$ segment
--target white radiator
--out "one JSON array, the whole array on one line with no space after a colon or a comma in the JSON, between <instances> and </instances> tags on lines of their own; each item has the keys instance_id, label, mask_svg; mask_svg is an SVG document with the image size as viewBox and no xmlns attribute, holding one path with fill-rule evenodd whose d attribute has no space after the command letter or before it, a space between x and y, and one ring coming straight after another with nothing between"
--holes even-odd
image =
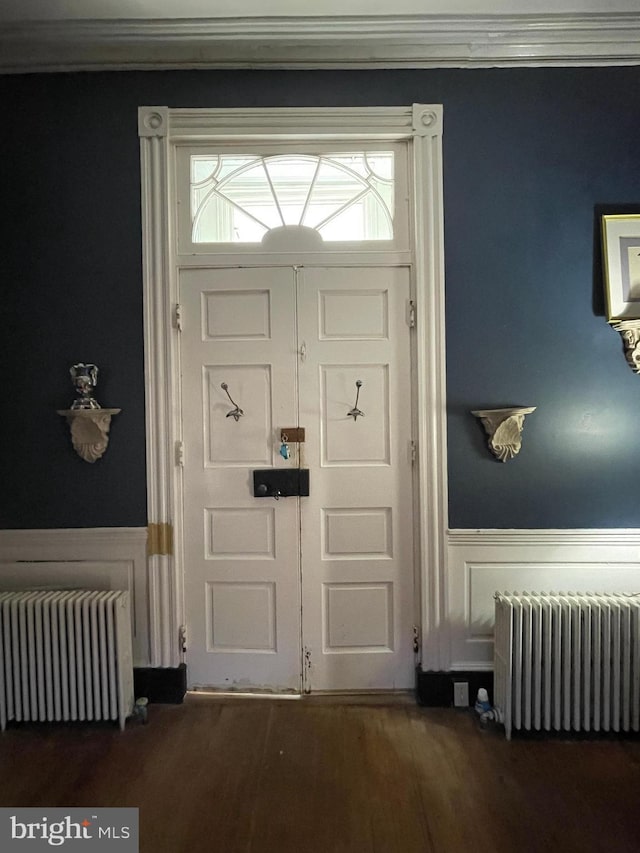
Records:
<instances>
[{"instance_id":1,"label":"white radiator","mask_svg":"<svg viewBox=\"0 0 640 853\"><path fill-rule=\"evenodd\" d=\"M131 628L129 593L125 591L0 591L0 725L3 731L9 721L53 721L118 720L122 730L134 704Z\"/></svg>"},{"instance_id":2,"label":"white radiator","mask_svg":"<svg viewBox=\"0 0 640 853\"><path fill-rule=\"evenodd\" d=\"M560 731L640 731L640 596L620 594L495 593L494 705L502 717L508 740L513 730Z\"/></svg>"}]
</instances>

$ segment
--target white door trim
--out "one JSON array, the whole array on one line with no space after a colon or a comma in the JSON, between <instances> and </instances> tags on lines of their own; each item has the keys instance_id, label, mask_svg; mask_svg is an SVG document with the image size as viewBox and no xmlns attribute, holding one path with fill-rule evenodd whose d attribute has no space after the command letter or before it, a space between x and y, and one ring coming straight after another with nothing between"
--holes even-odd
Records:
<instances>
[{"instance_id":1,"label":"white door trim","mask_svg":"<svg viewBox=\"0 0 640 853\"><path fill-rule=\"evenodd\" d=\"M181 529L182 482L175 449L180 438L179 347L174 311L177 300L176 259L172 256L174 241L173 184L176 144L201 141L264 140L299 141L319 138L402 141L411 142L414 204L411 217L416 291L416 341L415 388L417 432L419 563L423 669L448 669L449 643L441 634L446 612L445 603L447 505L444 250L442 182L442 105L415 104L411 107L182 110L159 107L140 107L138 119L141 153L148 523L150 528L149 585L152 666L177 666L181 661L179 628L183 620Z\"/></svg>"}]
</instances>

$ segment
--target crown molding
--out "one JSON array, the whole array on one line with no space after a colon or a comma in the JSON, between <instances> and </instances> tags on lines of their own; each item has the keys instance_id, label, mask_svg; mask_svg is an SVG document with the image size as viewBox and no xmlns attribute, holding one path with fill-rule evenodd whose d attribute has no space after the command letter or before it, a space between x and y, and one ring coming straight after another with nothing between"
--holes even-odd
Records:
<instances>
[{"instance_id":1,"label":"crown molding","mask_svg":"<svg viewBox=\"0 0 640 853\"><path fill-rule=\"evenodd\" d=\"M603 14L339 16L325 17L262 17L155 20L84 20L12 22L0 26L0 73L16 73L92 70L238 68L394 68L634 65L640 63L640 12Z\"/></svg>"}]
</instances>

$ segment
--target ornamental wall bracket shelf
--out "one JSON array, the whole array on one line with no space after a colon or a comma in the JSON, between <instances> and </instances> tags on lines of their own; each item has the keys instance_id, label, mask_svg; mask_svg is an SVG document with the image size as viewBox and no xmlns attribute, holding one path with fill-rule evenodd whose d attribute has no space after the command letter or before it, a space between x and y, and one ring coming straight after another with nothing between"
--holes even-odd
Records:
<instances>
[{"instance_id":1,"label":"ornamental wall bracket shelf","mask_svg":"<svg viewBox=\"0 0 640 853\"><path fill-rule=\"evenodd\" d=\"M489 437L488 444L490 450L499 461L505 462L518 454L521 447L521 439L525 416L535 411L537 407L514 407L509 408L486 410L475 410L470 413L480 419Z\"/></svg>"},{"instance_id":2,"label":"ornamental wall bracket shelf","mask_svg":"<svg viewBox=\"0 0 640 853\"><path fill-rule=\"evenodd\" d=\"M612 328L620 333L623 342L625 355L628 364L635 374L640 374L640 319L621 320L611 324Z\"/></svg>"},{"instance_id":3,"label":"ornamental wall bracket shelf","mask_svg":"<svg viewBox=\"0 0 640 853\"><path fill-rule=\"evenodd\" d=\"M75 450L83 460L92 463L101 458L107 449L109 439L108 435L112 416L121 412L120 408L92 408L90 409L78 409L58 410L58 414L66 417L70 426L72 443Z\"/></svg>"}]
</instances>

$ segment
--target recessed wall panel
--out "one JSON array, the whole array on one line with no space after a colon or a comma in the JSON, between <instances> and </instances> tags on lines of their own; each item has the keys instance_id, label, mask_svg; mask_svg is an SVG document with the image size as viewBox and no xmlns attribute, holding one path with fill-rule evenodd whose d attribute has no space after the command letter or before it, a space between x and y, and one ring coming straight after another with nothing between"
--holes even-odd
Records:
<instances>
[{"instance_id":1,"label":"recessed wall panel","mask_svg":"<svg viewBox=\"0 0 640 853\"><path fill-rule=\"evenodd\" d=\"M274 509L267 507L261 508L205 508L205 558L215 560L255 560L275 558L275 520Z\"/></svg>"},{"instance_id":2,"label":"recessed wall panel","mask_svg":"<svg viewBox=\"0 0 640 853\"><path fill-rule=\"evenodd\" d=\"M380 340L388 338L389 319L388 314L388 290L350 290L325 290L319 292L319 336L321 340Z\"/></svg>"},{"instance_id":3,"label":"recessed wall panel","mask_svg":"<svg viewBox=\"0 0 640 853\"><path fill-rule=\"evenodd\" d=\"M373 582L371 583L329 583L323 585L323 644L325 653L369 653L389 652L393 650L393 605L392 584L388 582Z\"/></svg>"},{"instance_id":4,"label":"recessed wall panel","mask_svg":"<svg viewBox=\"0 0 640 853\"><path fill-rule=\"evenodd\" d=\"M391 511L389 506L379 508L332 508L323 510L323 559L331 560L354 559L389 559L393 557Z\"/></svg>"},{"instance_id":5,"label":"recessed wall panel","mask_svg":"<svg viewBox=\"0 0 640 853\"><path fill-rule=\"evenodd\" d=\"M365 365L324 365L320 366L321 412L321 457L323 466L349 466L390 465L389 397L388 364L369 364ZM365 413L354 418L348 414L354 407ZM359 395L357 385L358 381L362 383Z\"/></svg>"},{"instance_id":6,"label":"recessed wall panel","mask_svg":"<svg viewBox=\"0 0 640 853\"><path fill-rule=\"evenodd\" d=\"M204 431L205 467L234 466L250 467L271 466L272 459L271 365L258 364L254 365L205 365L203 369L203 427ZM230 396L244 412L237 420L230 414L234 408L221 384L226 383Z\"/></svg>"},{"instance_id":7,"label":"recessed wall panel","mask_svg":"<svg viewBox=\"0 0 640 853\"><path fill-rule=\"evenodd\" d=\"M271 339L270 292L266 290L229 290L229 291L202 292L202 310L203 340L208 341Z\"/></svg>"},{"instance_id":8,"label":"recessed wall panel","mask_svg":"<svg viewBox=\"0 0 640 853\"><path fill-rule=\"evenodd\" d=\"M470 562L465 564L465 584L466 588L465 619L469 639L492 644L494 635L494 595L495 591L508 592L534 591L539 592L582 592L595 591L605 593L625 593L637 589L638 580L635 566L618 566L613 563L573 564L551 562L540 564L521 562L515 563L480 563Z\"/></svg>"},{"instance_id":9,"label":"recessed wall panel","mask_svg":"<svg viewBox=\"0 0 640 853\"><path fill-rule=\"evenodd\" d=\"M206 586L207 612L207 629L208 650L213 652L248 653L276 653L276 599L275 584L271 582L208 582Z\"/></svg>"},{"instance_id":10,"label":"recessed wall panel","mask_svg":"<svg viewBox=\"0 0 640 853\"><path fill-rule=\"evenodd\" d=\"M460 670L474 669L489 670L493 663L494 618L494 593L498 591L511 593L536 592L562 592L635 593L640 587L639 539L637 530L528 529L524 530L458 530L449 532L445 586L447 602L447 619L450 626L451 648L448 668Z\"/></svg>"}]
</instances>

